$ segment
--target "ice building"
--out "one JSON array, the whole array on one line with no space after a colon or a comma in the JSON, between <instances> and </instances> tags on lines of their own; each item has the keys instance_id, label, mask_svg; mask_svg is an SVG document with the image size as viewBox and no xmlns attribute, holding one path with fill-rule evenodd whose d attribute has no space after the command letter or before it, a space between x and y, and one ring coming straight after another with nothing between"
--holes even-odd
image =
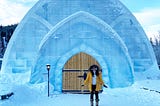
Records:
<instances>
[{"instance_id":1,"label":"ice building","mask_svg":"<svg viewBox=\"0 0 160 106\"><path fill-rule=\"evenodd\" d=\"M130 85L134 83L134 72L142 72L147 71L153 69L158 70L158 68L154 54L151 46L141 26L131 12L118 0L39 0L33 7L26 15L20 23L16 29L8 45L7 49L5 53L4 58L2 65L2 72L11 73L22 73L30 71L31 73L30 79L30 83L39 83L45 81L44 75L47 71L46 70L46 64L51 64L50 77L50 81L53 86L55 91L61 92L64 86L63 81L68 75L68 78L73 78L74 73L70 74L63 74L64 70L78 70L82 70L86 68L86 64L93 64L91 63L99 64L102 70L103 77L108 83L112 88L119 87L125 87ZM75 75L74 79L75 81L77 77ZM65 67L70 67L66 69Z\"/></svg>"}]
</instances>

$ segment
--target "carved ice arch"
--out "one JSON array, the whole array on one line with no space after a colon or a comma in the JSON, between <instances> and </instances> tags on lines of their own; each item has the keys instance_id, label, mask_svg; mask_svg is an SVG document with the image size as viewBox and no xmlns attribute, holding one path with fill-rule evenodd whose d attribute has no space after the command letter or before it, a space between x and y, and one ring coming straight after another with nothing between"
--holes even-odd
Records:
<instances>
[{"instance_id":1,"label":"carved ice arch","mask_svg":"<svg viewBox=\"0 0 160 106\"><path fill-rule=\"evenodd\" d=\"M104 37L109 38L118 45L118 49L119 47L123 53L121 55L125 58L124 63L128 63L123 67L127 67L126 70L116 71L114 73L114 71L110 65L109 60L106 60L106 57L109 58L109 55L112 55L108 53L108 57L101 54L100 53L100 52L93 49L93 48L86 44L82 42L81 44L77 45L76 46L69 49L72 52L68 52L65 54L61 54L61 56L56 58L59 58L55 60L56 65L55 65L53 70L51 70L51 73L56 73L51 76L50 80L52 80L52 84L55 85L59 84L59 86L54 86L56 91L61 91L62 88L60 84L62 80L61 78L63 65L64 65L68 58L64 58L67 57L71 57L76 53L80 52L84 52L94 57L99 63L104 65L105 66L101 66L103 70L109 70L108 75L110 82L109 82L111 87L115 87L126 86L131 85L133 82L133 68L131 60L126 46L119 36L108 24L97 17L93 15L83 11L79 11L66 18L53 27L52 30L50 30L48 34L45 35L39 46L39 56L37 59L38 61L40 57L41 59L41 51L46 48L46 45L45 45L48 41L49 39L54 38L53 41L57 39L57 38L60 39L56 34L57 31L66 25L67 25L68 22L76 20L75 23L78 22L86 23L97 28L99 30L105 34ZM35 69L32 73L32 76L38 76L36 71ZM104 72L103 76L105 76L107 72ZM114 76L115 73L117 73L117 77ZM124 79L121 82L120 78ZM89 50L93 51L91 52L87 51ZM115 63L115 65L118 64L120 63ZM36 65L38 64L40 63L36 63ZM75 49L78 48L80 49ZM96 53L91 53L94 52Z\"/></svg>"}]
</instances>

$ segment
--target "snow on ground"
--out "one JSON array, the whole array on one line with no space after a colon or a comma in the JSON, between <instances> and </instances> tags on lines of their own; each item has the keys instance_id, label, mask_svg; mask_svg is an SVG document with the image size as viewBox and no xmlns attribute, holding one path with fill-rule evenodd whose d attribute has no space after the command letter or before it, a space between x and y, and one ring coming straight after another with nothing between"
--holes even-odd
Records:
<instances>
[{"instance_id":1,"label":"snow on ground","mask_svg":"<svg viewBox=\"0 0 160 106\"><path fill-rule=\"evenodd\" d=\"M12 90L15 94L7 100L0 100L0 105L3 106L89 106L89 94L57 94L55 93L50 95L50 97L47 97L47 87L46 89L47 84L45 83L43 83L36 86L28 84L13 86ZM130 87L122 88L118 88L114 89L108 88L109 89L104 88L104 92L99 95L100 97L100 105L98 106L160 106L160 93L157 92L160 91L160 80L145 80L143 81L138 81L133 85ZM143 88L147 88L148 89L143 89Z\"/></svg>"}]
</instances>

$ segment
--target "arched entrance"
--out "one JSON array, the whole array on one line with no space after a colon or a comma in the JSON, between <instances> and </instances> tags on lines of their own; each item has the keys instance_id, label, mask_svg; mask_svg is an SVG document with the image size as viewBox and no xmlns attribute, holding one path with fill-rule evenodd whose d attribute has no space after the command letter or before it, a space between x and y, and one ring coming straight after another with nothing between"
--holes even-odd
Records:
<instances>
[{"instance_id":1,"label":"arched entrance","mask_svg":"<svg viewBox=\"0 0 160 106\"><path fill-rule=\"evenodd\" d=\"M51 74L50 79L51 85L52 83L54 87L54 91L58 92L62 92L62 71L65 64L71 57L80 52L83 52L88 54L95 58L101 65L102 70L104 70L102 75L104 79L109 78L109 84L111 88L124 87L129 86L134 83L133 69L133 65L127 48L124 42L123 41L115 31L106 23L102 20L95 16L89 13L83 11L79 11L79 12L73 14L60 22L44 37L39 46L38 54L36 60L35 60L30 82L33 83L41 82L43 81L42 76L43 71L41 70L46 70L46 68L44 64L51 64L52 67L50 71Z\"/></svg>"},{"instance_id":2,"label":"arched entrance","mask_svg":"<svg viewBox=\"0 0 160 106\"><path fill-rule=\"evenodd\" d=\"M82 87L81 85L82 83L83 85L84 77L88 71L88 69L91 65L95 64L99 66L100 68L101 70L101 68L98 62L91 56L83 52L79 52L81 53L78 53L70 58L65 64L63 70L63 77L62 92L67 93L67 92L76 93L88 93L89 91L88 92L88 87L86 86Z\"/></svg>"}]
</instances>

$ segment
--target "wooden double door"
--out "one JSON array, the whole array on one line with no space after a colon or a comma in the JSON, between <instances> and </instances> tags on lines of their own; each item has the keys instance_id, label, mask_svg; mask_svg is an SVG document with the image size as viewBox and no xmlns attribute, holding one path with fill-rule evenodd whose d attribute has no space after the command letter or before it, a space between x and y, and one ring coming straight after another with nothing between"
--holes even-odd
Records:
<instances>
[{"instance_id":1,"label":"wooden double door","mask_svg":"<svg viewBox=\"0 0 160 106\"><path fill-rule=\"evenodd\" d=\"M88 71L88 69L91 65L95 64L99 66L100 66L96 60L91 56L85 53L81 52L77 54L70 58L66 63L63 69L63 83L62 92L67 93L89 93L88 87L86 86L80 86L83 84L84 80L84 78L85 78Z\"/></svg>"}]
</instances>

